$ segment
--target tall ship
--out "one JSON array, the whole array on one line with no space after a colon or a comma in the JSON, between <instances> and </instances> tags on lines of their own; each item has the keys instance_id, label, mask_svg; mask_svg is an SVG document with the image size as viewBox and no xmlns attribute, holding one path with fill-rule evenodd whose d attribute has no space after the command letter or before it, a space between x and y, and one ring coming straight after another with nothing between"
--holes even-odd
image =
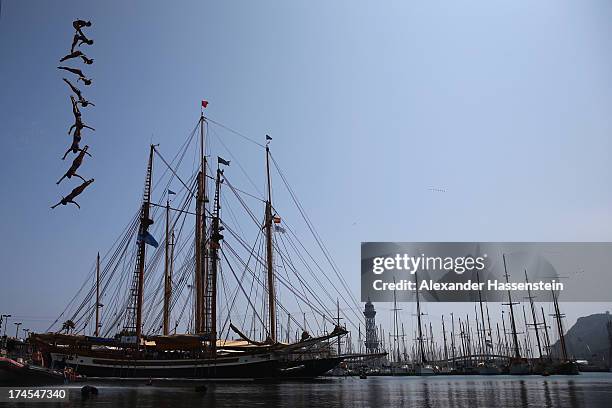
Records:
<instances>
[{"instance_id":1,"label":"tall ship","mask_svg":"<svg viewBox=\"0 0 612 408\"><path fill-rule=\"evenodd\" d=\"M203 108L198 122L173 158L166 158L158 145L149 145L143 193L134 215L110 249L92 265L81 288L47 333L31 334L31 341L42 355L45 366L57 369L68 368L80 375L105 378L281 379L317 377L334 368L348 356L341 354L341 343L349 333L347 325L359 325L358 304L311 221L270 150L271 136L261 143L205 116ZM261 155L263 165L263 194L253 180L257 173L248 171L226 145L228 134ZM272 171L278 174L284 188L274 193L285 198L292 208L284 211L273 204ZM241 175L250 187L241 186L230 173ZM287 221L293 213L302 225L291 225ZM337 305L337 311L328 309L329 304ZM312 242L301 239L308 234Z\"/></svg>"}]
</instances>

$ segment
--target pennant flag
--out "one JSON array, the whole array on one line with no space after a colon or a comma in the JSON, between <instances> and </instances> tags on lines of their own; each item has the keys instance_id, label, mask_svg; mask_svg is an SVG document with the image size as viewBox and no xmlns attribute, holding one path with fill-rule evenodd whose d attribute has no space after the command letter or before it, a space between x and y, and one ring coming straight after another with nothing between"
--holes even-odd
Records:
<instances>
[{"instance_id":1,"label":"pennant flag","mask_svg":"<svg viewBox=\"0 0 612 408\"><path fill-rule=\"evenodd\" d=\"M279 216L274 216L273 221L276 224L280 224L281 222L281 217Z\"/></svg>"},{"instance_id":2,"label":"pennant flag","mask_svg":"<svg viewBox=\"0 0 612 408\"><path fill-rule=\"evenodd\" d=\"M218 156L218 163L221 164L229 166L230 165L230 161L225 160L222 158Z\"/></svg>"},{"instance_id":3,"label":"pennant flag","mask_svg":"<svg viewBox=\"0 0 612 408\"><path fill-rule=\"evenodd\" d=\"M272 136L271 138L270 136L266 134L266 141L268 141L272 140Z\"/></svg>"},{"instance_id":4,"label":"pennant flag","mask_svg":"<svg viewBox=\"0 0 612 408\"><path fill-rule=\"evenodd\" d=\"M156 248L160 245L158 243L155 239L149 232L145 231L145 233L143 234L139 234L137 240L138 244L139 243L143 241L147 244L152 246Z\"/></svg>"},{"instance_id":5,"label":"pennant flag","mask_svg":"<svg viewBox=\"0 0 612 408\"><path fill-rule=\"evenodd\" d=\"M208 101L204 100L202 100L202 108L206 108L208 104Z\"/></svg>"},{"instance_id":6,"label":"pennant flag","mask_svg":"<svg viewBox=\"0 0 612 408\"><path fill-rule=\"evenodd\" d=\"M275 227L275 231L277 232L284 233L282 234L286 233L286 230L282 227L278 225L273 226Z\"/></svg>"},{"instance_id":7,"label":"pennant flag","mask_svg":"<svg viewBox=\"0 0 612 408\"><path fill-rule=\"evenodd\" d=\"M169 189L168 190L168 195L175 195L177 194L173 191Z\"/></svg>"}]
</instances>

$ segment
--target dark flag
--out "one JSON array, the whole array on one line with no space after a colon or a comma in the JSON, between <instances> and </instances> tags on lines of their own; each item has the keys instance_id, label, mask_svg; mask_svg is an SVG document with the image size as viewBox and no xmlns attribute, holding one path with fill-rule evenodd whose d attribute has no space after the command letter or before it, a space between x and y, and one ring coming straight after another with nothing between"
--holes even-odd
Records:
<instances>
[{"instance_id":1,"label":"dark flag","mask_svg":"<svg viewBox=\"0 0 612 408\"><path fill-rule=\"evenodd\" d=\"M230 161L225 160L222 158L218 156L218 163L220 164L229 166L230 165Z\"/></svg>"},{"instance_id":2,"label":"dark flag","mask_svg":"<svg viewBox=\"0 0 612 408\"><path fill-rule=\"evenodd\" d=\"M144 234L139 234L137 237L137 241L139 244L142 240L143 241L147 244L152 246L156 248L160 245L158 243L155 239L149 232L145 231Z\"/></svg>"},{"instance_id":3,"label":"dark flag","mask_svg":"<svg viewBox=\"0 0 612 408\"><path fill-rule=\"evenodd\" d=\"M272 136L271 138L270 136L266 134L266 141L271 141L272 140Z\"/></svg>"}]
</instances>

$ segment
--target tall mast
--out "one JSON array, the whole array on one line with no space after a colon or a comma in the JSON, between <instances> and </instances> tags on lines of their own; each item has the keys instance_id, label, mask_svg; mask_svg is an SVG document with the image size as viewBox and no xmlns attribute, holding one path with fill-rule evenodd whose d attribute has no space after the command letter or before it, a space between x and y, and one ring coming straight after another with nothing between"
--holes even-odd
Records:
<instances>
[{"instance_id":1,"label":"tall mast","mask_svg":"<svg viewBox=\"0 0 612 408\"><path fill-rule=\"evenodd\" d=\"M394 334L393 332L395 348L394 352L397 359L396 362L400 362L400 353L398 337L399 339L398 311L401 310L397 308L396 291L394 288L393 295L393 307L394 317L393 328ZM395 282L395 276L394 278L394 284Z\"/></svg>"},{"instance_id":2,"label":"tall mast","mask_svg":"<svg viewBox=\"0 0 612 408\"><path fill-rule=\"evenodd\" d=\"M535 309L535 307L529 286L527 287L528 291L528 297L530 302L531 314L532 312L533 325L535 332L538 348L539 353L539 357L542 358L543 356L540 338L539 334L538 325ZM527 272L525 269L525 278L527 283L528 283L528 279Z\"/></svg>"},{"instance_id":3,"label":"tall mast","mask_svg":"<svg viewBox=\"0 0 612 408\"><path fill-rule=\"evenodd\" d=\"M481 341L482 354L488 354L488 350L487 335L485 323L483 304L482 297L482 293L480 288L480 284L479 273L477 269L476 271L477 280L478 286L478 292L480 311L480 316L481 316L480 320L482 328L482 333L479 337ZM477 326L477 330L481 330Z\"/></svg>"},{"instance_id":4,"label":"tall mast","mask_svg":"<svg viewBox=\"0 0 612 408\"><path fill-rule=\"evenodd\" d=\"M273 219L271 197L271 185L269 159L270 155L268 146L266 144L266 160L267 182L267 188L268 198L266 202L265 227L266 237L267 265L267 278L268 300L269 322L269 334L271 342L276 342L276 319L275 294L274 277L273 258L272 227Z\"/></svg>"},{"instance_id":5,"label":"tall mast","mask_svg":"<svg viewBox=\"0 0 612 408\"><path fill-rule=\"evenodd\" d=\"M338 329L340 326L340 322L341 318L340 317L340 312L339 301L337 298L337 318L336 316L337 325ZM341 355L341 339L339 335L337 338L338 343L337 344L337 352L338 356Z\"/></svg>"},{"instance_id":6,"label":"tall mast","mask_svg":"<svg viewBox=\"0 0 612 408\"><path fill-rule=\"evenodd\" d=\"M427 359L425 353L423 342L421 315L419 296L418 285L418 277L416 272L415 274L415 279L416 299L417 309L418 329L418 333L419 351L421 359L421 363L426 363Z\"/></svg>"},{"instance_id":7,"label":"tall mast","mask_svg":"<svg viewBox=\"0 0 612 408\"><path fill-rule=\"evenodd\" d=\"M404 325L402 321L401 326L401 330L402 334L401 336L402 340L403 354L403 360L406 361L407 361L407 352L405 340L405 334Z\"/></svg>"},{"instance_id":8,"label":"tall mast","mask_svg":"<svg viewBox=\"0 0 612 408\"><path fill-rule=\"evenodd\" d=\"M218 262L219 258L218 253L223 235L221 234L220 217L220 186L222 182L221 178L223 171L218 167L216 176L214 206L212 221L212 230L210 242L210 267L207 271L207 277L205 290L206 296L205 296L207 308L206 332L209 337L210 346L213 353L216 349L217 331L216 332L217 324L216 319L217 315L216 310Z\"/></svg>"},{"instance_id":9,"label":"tall mast","mask_svg":"<svg viewBox=\"0 0 612 408\"><path fill-rule=\"evenodd\" d=\"M202 111L200 119L200 170L198 174L197 185L196 208L195 249L195 277L194 284L195 288L194 311L194 328L196 333L201 333L210 331L210 319L206 319L209 314L210 310L207 306L204 299L205 285L207 274L206 245L206 170L205 143L205 136L204 129L205 119Z\"/></svg>"},{"instance_id":10,"label":"tall mast","mask_svg":"<svg viewBox=\"0 0 612 408\"><path fill-rule=\"evenodd\" d=\"M175 238L174 229L171 234L171 242L170 246L171 250L170 255L170 262L169 273L168 275L170 292L168 296L168 300L169 299L171 298L172 290L172 278L173 274L174 258ZM175 335L176 333L177 324L175 324L173 331ZM169 314L169 319L170 317L170 312Z\"/></svg>"},{"instance_id":11,"label":"tall mast","mask_svg":"<svg viewBox=\"0 0 612 408\"><path fill-rule=\"evenodd\" d=\"M525 354L527 358L532 357L533 357L533 354L531 350L531 339L529 333L527 320L526 315L525 306L523 303L522 307L524 323L525 323L526 332L524 340L525 346Z\"/></svg>"},{"instance_id":12,"label":"tall mast","mask_svg":"<svg viewBox=\"0 0 612 408\"><path fill-rule=\"evenodd\" d=\"M454 368L456 363L455 359L456 355L455 332L454 313L451 312L451 350L453 362L453 366Z\"/></svg>"},{"instance_id":13,"label":"tall mast","mask_svg":"<svg viewBox=\"0 0 612 408\"><path fill-rule=\"evenodd\" d=\"M567 361L568 359L564 333L562 322L561 318L566 317L560 313L559 305L558 304L558 300L555 294L554 290L552 290L552 295L554 306L555 313L553 316L556 320L558 330L561 349L563 361Z\"/></svg>"},{"instance_id":14,"label":"tall mast","mask_svg":"<svg viewBox=\"0 0 612 408\"><path fill-rule=\"evenodd\" d=\"M508 291L508 297L510 310L511 322L512 336L514 349L514 353L516 358L522 358L520 353L515 320L513 308L514 303L512 302L510 289ZM506 264L505 254L502 254L505 274L506 282L509 283L509 277Z\"/></svg>"},{"instance_id":15,"label":"tall mast","mask_svg":"<svg viewBox=\"0 0 612 408\"><path fill-rule=\"evenodd\" d=\"M446 362L446 365L448 365L448 353L447 342L446 331L445 326L444 315L442 315L442 329L443 333L444 349L444 358Z\"/></svg>"},{"instance_id":16,"label":"tall mast","mask_svg":"<svg viewBox=\"0 0 612 408\"><path fill-rule=\"evenodd\" d=\"M100 328L99 319L100 298L99 291L100 269L100 256L99 251L97 255L96 266L96 306L95 337L99 336L99 326Z\"/></svg>"},{"instance_id":17,"label":"tall mast","mask_svg":"<svg viewBox=\"0 0 612 408\"><path fill-rule=\"evenodd\" d=\"M169 223L170 225L169 214L170 210L169 199L167 199L166 208L165 242L165 257L164 280L164 293L163 316L163 335L169 335L169 325L170 315L169 311L171 294L170 259L170 244Z\"/></svg>"},{"instance_id":18,"label":"tall mast","mask_svg":"<svg viewBox=\"0 0 612 408\"><path fill-rule=\"evenodd\" d=\"M146 237L148 234L148 228L154 222L150 218L151 185L154 149L154 145L151 145L143 195L143 203L141 208L140 221L137 244L137 256L132 284L130 291L131 300L128 309L128 317L126 325L124 329L129 332L135 332L137 344L140 345L142 334L142 311L143 301L145 264L146 254Z\"/></svg>"},{"instance_id":19,"label":"tall mast","mask_svg":"<svg viewBox=\"0 0 612 408\"><path fill-rule=\"evenodd\" d=\"M548 328L545 315L544 308L545 307L541 306L541 310L545 335L545 347L547 355L549 358L551 357L550 352L551 350L549 333L548 332Z\"/></svg>"}]
</instances>

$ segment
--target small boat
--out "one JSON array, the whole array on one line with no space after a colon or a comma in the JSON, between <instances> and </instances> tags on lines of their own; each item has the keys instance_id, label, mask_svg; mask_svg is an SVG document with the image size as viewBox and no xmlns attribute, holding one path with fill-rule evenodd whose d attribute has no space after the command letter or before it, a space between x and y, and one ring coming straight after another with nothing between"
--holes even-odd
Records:
<instances>
[{"instance_id":1,"label":"small boat","mask_svg":"<svg viewBox=\"0 0 612 408\"><path fill-rule=\"evenodd\" d=\"M64 384L70 382L84 381L85 377L75 375L71 375L67 372L53 370L33 365L24 364L9 358L0 357L0 386L31 386L54 385Z\"/></svg>"},{"instance_id":2,"label":"small boat","mask_svg":"<svg viewBox=\"0 0 612 408\"><path fill-rule=\"evenodd\" d=\"M417 365L415 368L415 375L420 376L431 376L436 374L434 367L428 364L424 365Z\"/></svg>"}]
</instances>

